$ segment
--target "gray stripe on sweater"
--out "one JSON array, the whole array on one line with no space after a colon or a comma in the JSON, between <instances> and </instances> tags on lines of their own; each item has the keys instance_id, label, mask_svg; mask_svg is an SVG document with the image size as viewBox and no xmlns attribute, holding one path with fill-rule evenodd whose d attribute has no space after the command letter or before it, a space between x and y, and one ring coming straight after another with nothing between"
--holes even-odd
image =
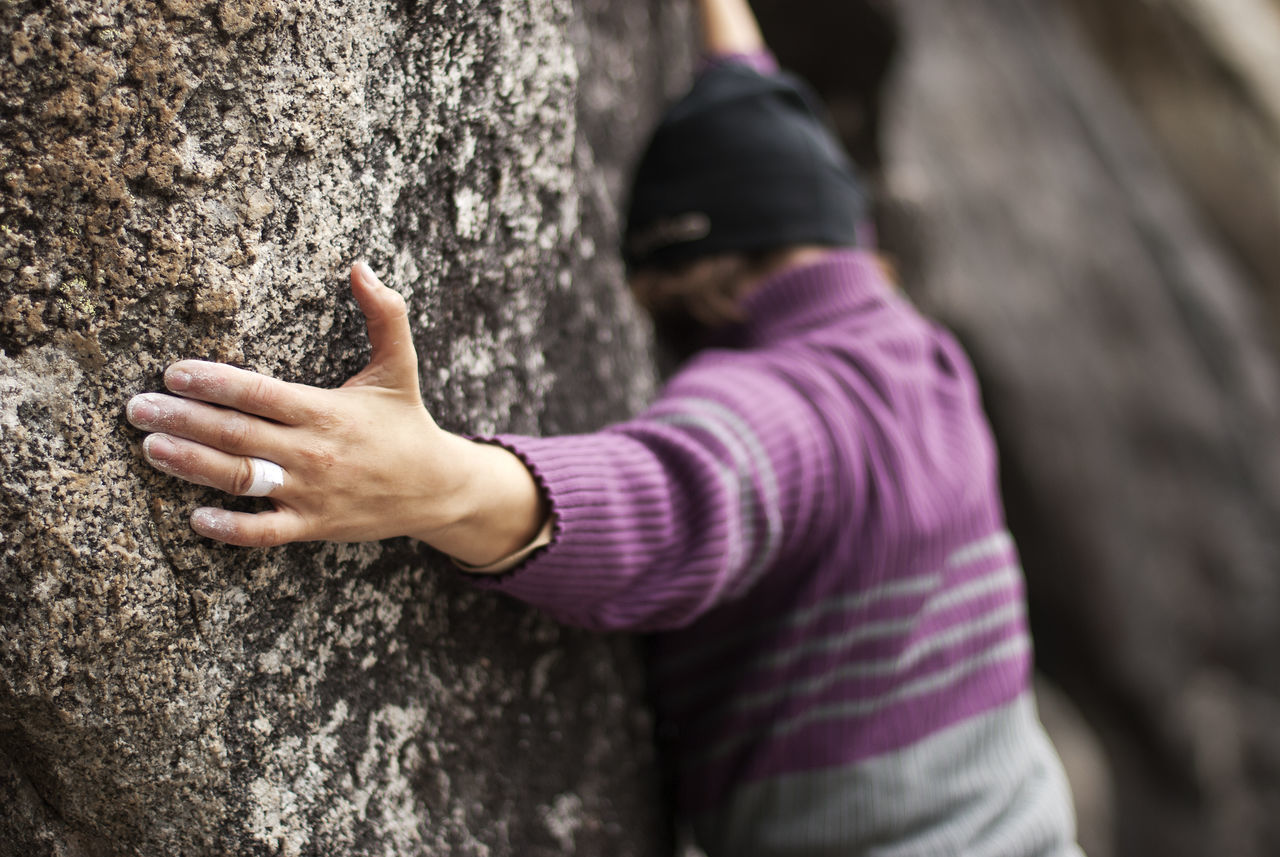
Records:
<instances>
[{"instance_id":1,"label":"gray stripe on sweater","mask_svg":"<svg viewBox=\"0 0 1280 857\"><path fill-rule=\"evenodd\" d=\"M1029 692L1012 703L949 728L904 749L842 767L779 776L739 785L721 809L691 818L699 843L709 857L931 857L1084 857L1075 842L1075 824L1068 786L1056 755L1037 718Z\"/></svg>"},{"instance_id":2,"label":"gray stripe on sweater","mask_svg":"<svg viewBox=\"0 0 1280 857\"><path fill-rule=\"evenodd\" d=\"M820 693L842 682L854 679L902 675L928 656L962 644L1021 619L1025 613L1021 602L1013 602L1002 606L972 620L916 641L894 657L854 661L820 674L770 688L765 691L728 698L723 713L745 713L752 709L779 703L787 699Z\"/></svg>"},{"instance_id":3,"label":"gray stripe on sweater","mask_svg":"<svg viewBox=\"0 0 1280 857\"><path fill-rule=\"evenodd\" d=\"M740 566L744 561L746 551L752 543L754 525L751 517L745 515L738 521L728 521L726 528L727 547L725 552L723 566L726 573ZM741 504L748 505L752 502L749 494L744 496L743 482L734 470L720 462L716 462L716 474L727 496L739 496Z\"/></svg>"},{"instance_id":4,"label":"gray stripe on sweater","mask_svg":"<svg viewBox=\"0 0 1280 857\"><path fill-rule=\"evenodd\" d=\"M1030 654L1030 640L1026 634L1020 634L978 654L934 672L925 674L903 683L889 692L871 697L839 701L808 707L789 718L769 722L758 728L731 733L701 752L695 752L690 760L694 764L708 762L728 755L745 744L766 740L776 740L814 723L850 719L876 713L898 703L953 686L985 667Z\"/></svg>"},{"instance_id":5,"label":"gray stripe on sweater","mask_svg":"<svg viewBox=\"0 0 1280 857\"><path fill-rule=\"evenodd\" d=\"M731 457L739 486L741 528L747 545L756 552L755 558L742 576L730 584L727 596L736 597L745 593L772 564L780 546L782 531L782 520L779 488L768 454L750 426L730 409L711 399L683 398L670 402L680 408L680 412L652 414L651 418L657 422L702 430L717 440ZM765 523L758 547L754 544L755 532L754 517L758 507ZM759 476L759 492L756 485L753 475Z\"/></svg>"},{"instance_id":6,"label":"gray stripe on sweater","mask_svg":"<svg viewBox=\"0 0 1280 857\"><path fill-rule=\"evenodd\" d=\"M755 536L754 509L756 505L755 492L747 472L746 479L736 459L734 468L717 459L712 462L725 497L737 497L741 514L726 521L726 536L728 541L723 565L726 572L738 568L744 563L747 547L754 544ZM653 417L653 421L679 427L691 427L710 433L727 446L726 440L718 434L719 428L698 418L687 415L673 414Z\"/></svg>"},{"instance_id":7,"label":"gray stripe on sweater","mask_svg":"<svg viewBox=\"0 0 1280 857\"><path fill-rule=\"evenodd\" d=\"M778 669L810 656L845 649L874 640L910 634L928 617L974 599L1018 586L1021 581L1021 568L1015 565L1000 567L951 589L941 591L928 600L920 612L903 618L863 620L851 627L821 637L805 638L790 647L774 651L766 650L756 658L727 669L714 680L699 682L669 693L666 698L670 705L681 707L700 699L722 695L726 687L740 681L751 672Z\"/></svg>"},{"instance_id":8,"label":"gray stripe on sweater","mask_svg":"<svg viewBox=\"0 0 1280 857\"><path fill-rule=\"evenodd\" d=\"M979 597L1008 589L1019 581L1020 569L1016 566L1004 566L965 584L945 591L928 600L920 612L900 619L863 621L853 627L825 637L806 638L791 648L769 653L759 659L752 667L775 668L788 665L804 657L850 647L863 642L912 632L928 617Z\"/></svg>"},{"instance_id":9,"label":"gray stripe on sweater","mask_svg":"<svg viewBox=\"0 0 1280 857\"><path fill-rule=\"evenodd\" d=\"M947 564L951 567L961 567L978 561L996 556L1010 549L1013 545L1011 536L1008 531L1003 530L957 550L948 557Z\"/></svg>"},{"instance_id":10,"label":"gray stripe on sweater","mask_svg":"<svg viewBox=\"0 0 1280 857\"><path fill-rule=\"evenodd\" d=\"M826 599L806 608L794 611L776 620L724 636L706 645L686 651L665 660L659 667L659 673L663 675L699 664L754 638L804 625L822 616L837 612L857 610L879 601L922 594L936 590L945 578L942 570L893 580L879 585ZM997 556L1012 546L1012 539L1007 531L1001 531L957 549L946 559L946 567L953 569Z\"/></svg>"},{"instance_id":11,"label":"gray stripe on sweater","mask_svg":"<svg viewBox=\"0 0 1280 857\"><path fill-rule=\"evenodd\" d=\"M718 401L697 397L690 397L677 400L681 407L692 413L699 413L708 418L722 421L745 448L745 454L739 460L735 451L735 463L746 482L754 488L756 483L750 478L753 471L758 477L765 528L756 559L743 577L732 587L731 596L741 595L748 591L765 571L771 568L781 546L782 526L781 495L771 457L749 423L738 414Z\"/></svg>"}]
</instances>

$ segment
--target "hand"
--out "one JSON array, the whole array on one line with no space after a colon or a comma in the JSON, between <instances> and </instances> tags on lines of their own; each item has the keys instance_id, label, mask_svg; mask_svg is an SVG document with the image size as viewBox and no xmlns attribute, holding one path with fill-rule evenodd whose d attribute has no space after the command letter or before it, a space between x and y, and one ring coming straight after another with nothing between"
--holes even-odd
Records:
<instances>
[{"instance_id":1,"label":"hand","mask_svg":"<svg viewBox=\"0 0 1280 857\"><path fill-rule=\"evenodd\" d=\"M193 511L190 525L203 536L237 545L268 546L303 540L360 541L407 535L417 537L471 564L485 565L523 546L539 528L546 514L532 477L516 457L499 447L475 443L439 429L422 404L416 359L404 298L380 283L366 265L356 264L351 271L351 289L367 321L373 356L367 366L338 389L323 389L282 381L222 364L185 360L169 366L163 379L171 395L147 393L130 399L126 411L130 423L150 433L142 443L146 460L162 472L233 494L247 494L254 479L253 457L273 462L283 468L283 483L269 492L274 510L253 514L206 507Z\"/></svg>"}]
</instances>

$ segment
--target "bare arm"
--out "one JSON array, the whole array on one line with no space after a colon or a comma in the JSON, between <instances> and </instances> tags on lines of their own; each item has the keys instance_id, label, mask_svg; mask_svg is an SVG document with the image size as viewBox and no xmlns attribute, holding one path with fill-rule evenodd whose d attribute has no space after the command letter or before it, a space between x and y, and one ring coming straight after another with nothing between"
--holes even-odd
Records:
<instances>
[{"instance_id":1,"label":"bare arm","mask_svg":"<svg viewBox=\"0 0 1280 857\"><path fill-rule=\"evenodd\" d=\"M172 364L164 375L170 395L151 393L133 397L125 411L131 423L150 433L142 446L148 462L163 472L233 494L247 493L253 480L252 457L275 462L283 468L284 482L269 493L274 509L252 515L208 507L193 511L191 526L202 535L239 546L268 546L303 540L362 541L401 536L414 536L470 565L484 566L525 546L541 528L548 511L531 474L515 455L497 446L473 442L440 429L423 406L406 307L400 295L382 285L365 265L352 268L351 289L366 317L373 354L368 366L338 389L323 389L281 381L226 365L189 360Z\"/></svg>"},{"instance_id":2,"label":"bare arm","mask_svg":"<svg viewBox=\"0 0 1280 857\"><path fill-rule=\"evenodd\" d=\"M754 15L747 0L697 0L698 12L701 23L702 44L703 52L709 56L719 56L731 54L747 54L763 50L766 46Z\"/></svg>"}]
</instances>

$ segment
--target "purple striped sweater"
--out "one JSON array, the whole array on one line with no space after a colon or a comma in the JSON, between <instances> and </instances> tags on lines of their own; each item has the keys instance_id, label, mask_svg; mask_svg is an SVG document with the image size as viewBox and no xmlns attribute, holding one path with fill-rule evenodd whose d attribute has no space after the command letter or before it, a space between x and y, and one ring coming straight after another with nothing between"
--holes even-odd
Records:
<instances>
[{"instance_id":1,"label":"purple striped sweater","mask_svg":"<svg viewBox=\"0 0 1280 857\"><path fill-rule=\"evenodd\" d=\"M553 543L491 585L572 624L594 629L654 631L652 673L660 732L678 771L678 804L709 855L823 855L875 853L876 842L906 849L882 853L1076 854L1069 796L1029 697L1030 648L1018 556L1004 526L993 445L969 364L950 334L920 316L885 280L871 255L836 250L814 265L782 272L747 299L748 322L686 364L643 415L592 434L545 438L505 436L495 439L523 458L549 499L555 522Z\"/></svg>"}]
</instances>

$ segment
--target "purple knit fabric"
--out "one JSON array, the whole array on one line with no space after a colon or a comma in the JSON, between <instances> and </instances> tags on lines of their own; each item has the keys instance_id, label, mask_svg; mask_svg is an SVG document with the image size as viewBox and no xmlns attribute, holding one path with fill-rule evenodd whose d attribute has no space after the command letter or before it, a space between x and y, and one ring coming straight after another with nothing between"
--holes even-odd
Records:
<instances>
[{"instance_id":1,"label":"purple knit fabric","mask_svg":"<svg viewBox=\"0 0 1280 857\"><path fill-rule=\"evenodd\" d=\"M771 74L778 71L779 67L775 57L767 48L754 51L707 55L700 58L695 72L700 73L729 64L742 64L754 69L761 74Z\"/></svg>"},{"instance_id":2,"label":"purple knit fabric","mask_svg":"<svg viewBox=\"0 0 1280 857\"><path fill-rule=\"evenodd\" d=\"M514 572L490 584L571 624L595 629L653 631L653 678L660 729L679 768L679 803L689 813L714 808L740 783L802 771L845 766L902 748L1019 697L1028 686L1030 646L1026 630L1023 587L1014 547L1004 530L993 446L970 365L949 333L923 318L886 282L873 256L836 250L816 264L777 275L747 300L748 323L734 330L723 347L705 350L683 367L645 414L592 434L546 438L504 436L496 439L524 459L549 499L555 518L554 542Z\"/></svg>"}]
</instances>

